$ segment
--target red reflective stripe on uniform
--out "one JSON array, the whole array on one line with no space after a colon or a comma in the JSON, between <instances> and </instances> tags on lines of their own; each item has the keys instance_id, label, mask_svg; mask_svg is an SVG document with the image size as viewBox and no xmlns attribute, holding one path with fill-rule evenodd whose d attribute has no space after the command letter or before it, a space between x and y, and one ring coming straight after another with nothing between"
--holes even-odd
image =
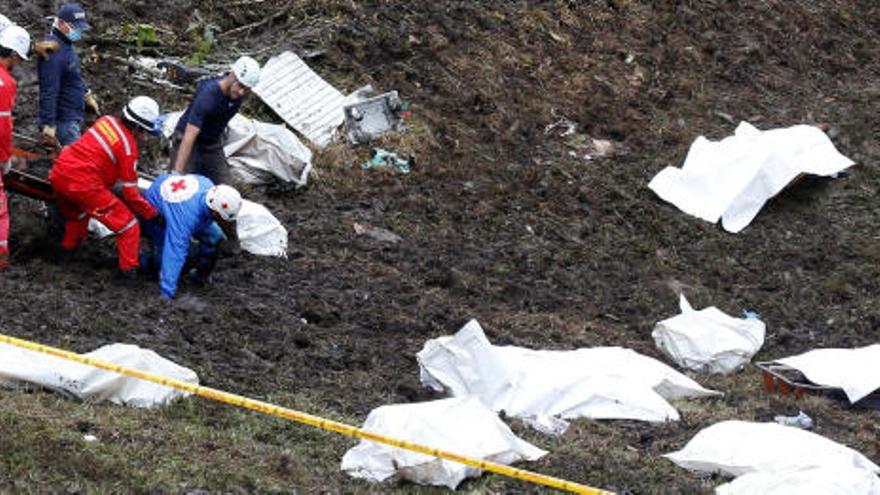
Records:
<instances>
[{"instance_id":1,"label":"red reflective stripe on uniform","mask_svg":"<svg viewBox=\"0 0 880 495\"><path fill-rule=\"evenodd\" d=\"M120 182L118 183L120 187L136 187L139 185L135 182Z\"/></svg>"},{"instance_id":2,"label":"red reflective stripe on uniform","mask_svg":"<svg viewBox=\"0 0 880 495\"><path fill-rule=\"evenodd\" d=\"M115 232L116 235L121 234L134 226L138 223L137 219L132 219L130 222L121 229Z\"/></svg>"},{"instance_id":3,"label":"red reflective stripe on uniform","mask_svg":"<svg viewBox=\"0 0 880 495\"><path fill-rule=\"evenodd\" d=\"M119 136L121 136L124 145L126 156L132 156L131 147L125 133L122 129L119 124L114 117L109 117L108 115L107 119L110 123L116 130Z\"/></svg>"},{"instance_id":4,"label":"red reflective stripe on uniform","mask_svg":"<svg viewBox=\"0 0 880 495\"><path fill-rule=\"evenodd\" d=\"M116 163L116 158L107 142L104 139L99 132L96 131L94 127L93 127L88 130L96 139L101 145L114 164Z\"/></svg>"},{"instance_id":5,"label":"red reflective stripe on uniform","mask_svg":"<svg viewBox=\"0 0 880 495\"><path fill-rule=\"evenodd\" d=\"M8 111L0 111L0 117L10 117L12 116L12 112Z\"/></svg>"}]
</instances>

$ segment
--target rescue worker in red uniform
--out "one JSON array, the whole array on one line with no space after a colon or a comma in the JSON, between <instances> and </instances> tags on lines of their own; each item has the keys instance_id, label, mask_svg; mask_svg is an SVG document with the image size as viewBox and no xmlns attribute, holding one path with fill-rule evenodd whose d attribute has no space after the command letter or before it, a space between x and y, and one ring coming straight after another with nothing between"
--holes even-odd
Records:
<instances>
[{"instance_id":1,"label":"rescue worker in red uniform","mask_svg":"<svg viewBox=\"0 0 880 495\"><path fill-rule=\"evenodd\" d=\"M76 141L63 149L54 164L49 176L61 214L66 220L64 236L61 243L63 257L69 257L87 236L89 218L95 218L116 235L118 267L123 278L131 279L136 276L138 266L140 227L132 211L144 219L153 219L157 214L156 209L143 198L137 185L137 162L139 155L138 141L144 133L157 134L158 104L150 97L140 96L131 100L124 108L120 116L105 115L97 120L93 126ZM111 190L117 185L121 187L122 200Z\"/></svg>"},{"instance_id":2,"label":"rescue worker in red uniform","mask_svg":"<svg viewBox=\"0 0 880 495\"><path fill-rule=\"evenodd\" d=\"M12 156L13 132L13 126L12 113L16 102L17 82L9 73L22 61L26 60L30 44L30 37L24 29L16 25L11 25L0 31L0 165L4 174L8 171L11 166L19 164L21 160ZM9 251L8 240L10 223L7 200L3 182L0 176L0 270L5 270L9 268Z\"/></svg>"}]
</instances>

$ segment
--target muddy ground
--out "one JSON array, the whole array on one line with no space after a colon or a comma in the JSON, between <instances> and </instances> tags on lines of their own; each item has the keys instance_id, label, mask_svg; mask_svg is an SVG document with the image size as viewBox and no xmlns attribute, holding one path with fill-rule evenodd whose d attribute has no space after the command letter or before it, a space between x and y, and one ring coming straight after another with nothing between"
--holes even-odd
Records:
<instances>
[{"instance_id":1,"label":"muddy ground","mask_svg":"<svg viewBox=\"0 0 880 495\"><path fill-rule=\"evenodd\" d=\"M204 61L224 64L243 50L262 62L286 48L309 56L309 65L345 92L369 83L379 90L396 90L413 105L412 132L380 143L419 160L411 175L357 168L369 151L337 144L316 154L315 173L306 188L250 187L246 195L267 205L290 230L288 260L241 255L222 258L212 288L184 287L174 303L162 301L154 282L124 288L112 281L113 246L92 240L72 264L57 266L35 202L12 196L12 269L0 277L2 328L5 333L83 352L114 341L140 344L198 372L203 384L358 423L376 406L435 398L420 386L415 355L426 340L455 332L472 317L480 320L492 342L552 350L618 344L660 358L649 335L656 322L677 313L677 292L683 290L695 307L714 305L732 315L746 308L760 313L768 326L767 340L755 360L768 360L816 348L861 346L879 341L877 199L880 76L877 51L880 5L873 1L536 2L470 1L422 2L380 1L144 2L89 3L94 32L83 44L109 56L142 53L186 58L196 52L206 24L215 24L218 35ZM412 491L413 485L371 486L337 472L347 442L277 423L228 443L190 437L197 468L168 468L184 421L225 431L267 420L194 401L169 413L117 412L110 406L75 408L43 395L0 394L0 489L130 491L276 491L331 492ZM801 401L766 394L754 367L730 377L694 376L700 383L726 392L721 399L677 403L683 421L662 425L580 420L560 439L545 438L513 422L514 430L552 453L529 469L625 493L707 492L724 480L691 474L658 457L681 446L699 430L722 419L766 420L803 409L815 419L817 432L880 460L878 411L853 410L833 398L814 397ZM839 150L859 163L844 180L804 179L771 201L745 231L735 235L682 213L647 190L648 180L666 165L680 165L693 138L728 136L742 119L763 128L824 123ZM132 79L126 68L107 60L84 64L86 77L109 109L137 94L149 93L170 109L186 104L188 94ZM108 461L65 440L85 429L102 432L136 461ZM16 126L35 136L35 73L31 65L23 69ZM53 2L4 1L2 10L38 34ZM250 459L239 443L271 460L249 472L211 467L215 454ZM491 475L463 487L496 494L541 489ZM122 29L126 22L151 23L159 39L139 44ZM404 239L388 244L355 233L354 223L388 229ZM589 144L593 138L613 141L614 153L601 157ZM267 108L252 100L243 112L278 121ZM165 158L152 146L143 161L154 166Z\"/></svg>"}]
</instances>

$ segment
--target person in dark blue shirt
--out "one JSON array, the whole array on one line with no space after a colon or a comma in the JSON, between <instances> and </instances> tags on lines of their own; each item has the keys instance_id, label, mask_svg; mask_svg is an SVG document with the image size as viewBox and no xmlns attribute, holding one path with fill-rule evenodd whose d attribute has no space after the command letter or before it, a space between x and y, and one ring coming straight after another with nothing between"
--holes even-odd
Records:
<instances>
[{"instance_id":1,"label":"person in dark blue shirt","mask_svg":"<svg viewBox=\"0 0 880 495\"><path fill-rule=\"evenodd\" d=\"M218 259L218 246L224 235L220 225L233 228L242 204L241 195L228 185L215 185L206 177L194 174L184 175L163 174L156 179L145 194L145 199L162 214L143 222L143 227L152 247L152 252L141 255L141 268L147 271L158 270L160 287L162 296L169 299L175 296L180 276L185 274L195 283L202 284L208 281Z\"/></svg>"},{"instance_id":2,"label":"person in dark blue shirt","mask_svg":"<svg viewBox=\"0 0 880 495\"><path fill-rule=\"evenodd\" d=\"M99 116L100 109L95 99L90 93L80 73L79 60L73 45L90 27L86 21L83 9L77 4L63 4L58 11L51 31L46 37L46 41L55 42L60 48L38 64L39 84L39 100L38 125L42 133L41 143L48 148L55 148L72 143L81 135L84 111L86 105Z\"/></svg>"},{"instance_id":3,"label":"person in dark blue shirt","mask_svg":"<svg viewBox=\"0 0 880 495\"><path fill-rule=\"evenodd\" d=\"M259 81L260 68L258 63L250 57L244 56L236 61L225 76L208 79L199 83L194 98L180 118L175 129L171 154L172 170L180 174L187 172L200 174L209 178L216 184L231 184L231 176L221 142L222 135L228 123L238 111L243 99Z\"/></svg>"}]
</instances>

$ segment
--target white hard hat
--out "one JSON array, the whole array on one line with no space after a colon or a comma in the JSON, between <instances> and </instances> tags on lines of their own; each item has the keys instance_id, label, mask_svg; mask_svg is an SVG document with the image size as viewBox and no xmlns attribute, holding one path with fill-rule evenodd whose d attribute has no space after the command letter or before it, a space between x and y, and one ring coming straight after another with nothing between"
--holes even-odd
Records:
<instances>
[{"instance_id":1,"label":"white hard hat","mask_svg":"<svg viewBox=\"0 0 880 495\"><path fill-rule=\"evenodd\" d=\"M237 190L227 185L215 185L209 189L206 195L206 203L209 208L219 214L224 220L229 221L235 220L242 206L242 200L241 196Z\"/></svg>"},{"instance_id":2,"label":"white hard hat","mask_svg":"<svg viewBox=\"0 0 880 495\"><path fill-rule=\"evenodd\" d=\"M11 25L0 31L0 46L11 50L15 52L24 60L28 60L28 53L30 46L30 36L25 29L16 25Z\"/></svg>"},{"instance_id":3,"label":"white hard hat","mask_svg":"<svg viewBox=\"0 0 880 495\"><path fill-rule=\"evenodd\" d=\"M9 18L2 14L0 14L0 31L2 31L6 28L14 24Z\"/></svg>"},{"instance_id":4,"label":"white hard hat","mask_svg":"<svg viewBox=\"0 0 880 495\"><path fill-rule=\"evenodd\" d=\"M151 133L155 131L155 123L159 116L159 107L157 102L151 98L146 96L137 96L128 102L123 111L123 116L130 121L136 124L146 131Z\"/></svg>"},{"instance_id":5,"label":"white hard hat","mask_svg":"<svg viewBox=\"0 0 880 495\"><path fill-rule=\"evenodd\" d=\"M258 62L249 56L242 56L233 63L231 69L239 82L248 88L252 88L259 83L260 73L260 66Z\"/></svg>"}]
</instances>

